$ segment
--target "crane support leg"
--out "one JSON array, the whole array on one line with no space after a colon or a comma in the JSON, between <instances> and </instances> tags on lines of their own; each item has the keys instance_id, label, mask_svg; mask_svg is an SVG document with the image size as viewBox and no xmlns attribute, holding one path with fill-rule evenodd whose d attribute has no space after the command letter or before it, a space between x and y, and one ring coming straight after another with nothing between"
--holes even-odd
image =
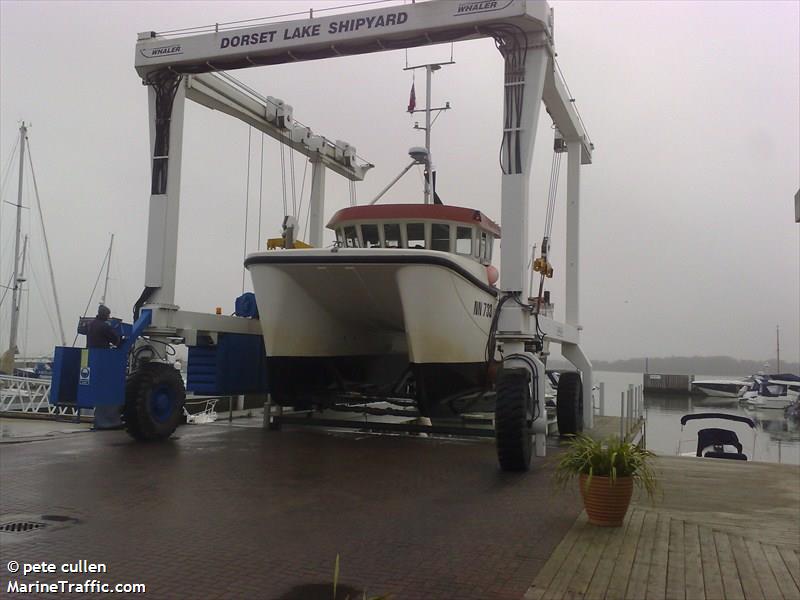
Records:
<instances>
[{"instance_id":1,"label":"crane support leg","mask_svg":"<svg viewBox=\"0 0 800 600\"><path fill-rule=\"evenodd\" d=\"M565 322L576 327L580 326L579 299L579 266L580 244L580 176L581 144L579 140L567 142L568 160L567 189L566 260L565 305Z\"/></svg>"},{"instance_id":2,"label":"crane support leg","mask_svg":"<svg viewBox=\"0 0 800 600\"><path fill-rule=\"evenodd\" d=\"M527 283L529 275L527 265L529 253L528 237L529 225L529 184L533 152L546 72L550 61L548 51L538 38L529 37L524 64L524 69L521 73L513 70L510 57L506 54L506 97L504 122L509 130L504 132L503 164L504 172L501 182L501 221L504 225L501 258L503 269L501 288L504 293L522 292L528 289ZM498 331L527 333L531 330L529 312L514 302L507 302L500 314ZM522 106L518 107L508 100L520 86L523 90ZM524 352L524 341L507 343L508 353ZM517 123L515 113L522 115Z\"/></svg>"},{"instance_id":3,"label":"crane support leg","mask_svg":"<svg viewBox=\"0 0 800 600\"><path fill-rule=\"evenodd\" d=\"M580 331L579 293L580 224L580 176L582 144L580 140L568 140L567 145L568 159L567 194L566 255L565 322ZM584 428L593 428L593 413L592 394L593 380L591 363L577 344L563 343L562 354L582 373L583 413Z\"/></svg>"},{"instance_id":4,"label":"crane support leg","mask_svg":"<svg viewBox=\"0 0 800 600\"><path fill-rule=\"evenodd\" d=\"M185 90L179 75L170 74L155 79L149 83L150 144L152 160L152 173L148 228L145 285L149 288L155 288L147 303L174 308L178 237L180 178L183 123L184 118Z\"/></svg>"},{"instance_id":5,"label":"crane support leg","mask_svg":"<svg viewBox=\"0 0 800 600\"><path fill-rule=\"evenodd\" d=\"M583 420L583 425L584 429L591 429L593 426L593 402L592 398L593 376L593 371L591 363L578 344L562 343L561 348L562 355L568 360L581 372L582 378Z\"/></svg>"}]
</instances>

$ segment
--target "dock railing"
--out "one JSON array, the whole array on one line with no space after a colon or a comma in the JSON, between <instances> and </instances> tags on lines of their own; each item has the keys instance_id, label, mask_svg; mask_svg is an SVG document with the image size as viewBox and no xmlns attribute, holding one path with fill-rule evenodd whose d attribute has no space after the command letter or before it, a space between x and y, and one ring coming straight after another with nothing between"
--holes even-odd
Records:
<instances>
[{"instance_id":1,"label":"dock railing","mask_svg":"<svg viewBox=\"0 0 800 600\"><path fill-rule=\"evenodd\" d=\"M644 389L642 385L637 385L629 384L627 391L621 392L620 419L620 426L619 437L623 440L639 443L644 435L643 431L644 413Z\"/></svg>"},{"instance_id":2,"label":"dock railing","mask_svg":"<svg viewBox=\"0 0 800 600\"><path fill-rule=\"evenodd\" d=\"M57 406L49 404L49 394L52 380L41 378L18 377L7 375L0 375L0 415L12 416L19 415L33 416L38 415L50 415L58 417L79 417L79 412L75 407Z\"/></svg>"}]
</instances>

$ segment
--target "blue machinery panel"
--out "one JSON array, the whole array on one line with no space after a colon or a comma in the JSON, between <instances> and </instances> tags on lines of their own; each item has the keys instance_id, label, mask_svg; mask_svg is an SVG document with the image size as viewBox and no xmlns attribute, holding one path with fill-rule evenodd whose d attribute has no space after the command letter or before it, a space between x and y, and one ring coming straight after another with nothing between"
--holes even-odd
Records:
<instances>
[{"instance_id":1,"label":"blue machinery panel","mask_svg":"<svg viewBox=\"0 0 800 600\"><path fill-rule=\"evenodd\" d=\"M55 347L53 373L49 402L54 405L65 404L73 405L79 408L92 408L98 406L118 406L124 403L127 360L128 354L135 341L150 323L152 314L149 310L143 310L141 316L133 326L120 323L118 331L125 336L118 348L91 348Z\"/></svg>"},{"instance_id":2,"label":"blue machinery panel","mask_svg":"<svg viewBox=\"0 0 800 600\"><path fill-rule=\"evenodd\" d=\"M55 347L53 373L50 395L50 403L56 405L71 405L80 408L91 408L103 406L121 406L125 399L125 386L128 354L136 340L150 324L152 316L150 310L143 310L140 317L133 326L122 323L117 324L118 331L125 337L118 348L90 348ZM217 346L189 346L189 358L187 368L187 390L206 395L234 395L267 392L266 355L262 335L219 333ZM247 311L253 311L254 303L246 305Z\"/></svg>"},{"instance_id":3,"label":"blue machinery panel","mask_svg":"<svg viewBox=\"0 0 800 600\"><path fill-rule=\"evenodd\" d=\"M187 390L200 394L211 395L236 395L250 393L267 392L267 378L266 355L262 336L245 334L219 333L217 346L197 346L189 347L187 374Z\"/></svg>"}]
</instances>

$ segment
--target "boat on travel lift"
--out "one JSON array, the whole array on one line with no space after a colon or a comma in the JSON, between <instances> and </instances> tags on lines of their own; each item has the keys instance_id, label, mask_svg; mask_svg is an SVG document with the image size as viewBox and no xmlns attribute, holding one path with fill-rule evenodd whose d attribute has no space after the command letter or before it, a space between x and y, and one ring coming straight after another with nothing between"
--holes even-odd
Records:
<instances>
[{"instance_id":1,"label":"boat on travel lift","mask_svg":"<svg viewBox=\"0 0 800 600\"><path fill-rule=\"evenodd\" d=\"M312 394L350 382L361 382L360 389L401 394L401 388L414 387L421 412L427 416L452 415L452 407L442 400L485 388L487 381L487 346L497 295L497 271L491 265L494 244L501 234L500 227L479 210L436 204L389 204L351 207L338 211L327 225L336 233L337 243L329 249L276 250L250 255L246 261L260 305L271 307L261 314L273 396L291 399L295 405L308 405Z\"/></svg>"},{"instance_id":2,"label":"boat on travel lift","mask_svg":"<svg viewBox=\"0 0 800 600\"><path fill-rule=\"evenodd\" d=\"M402 397L413 399L422 416L450 417L468 409L474 410L490 381L490 335L496 305L498 270L491 265L496 240L501 237L501 228L478 209L441 204L436 191L430 149L431 107L428 100L425 109L426 148L415 147L408 150L413 162L368 205L346 207L335 213L327 225L336 235L334 247L323 249L298 248L291 242L284 248L249 255L246 260L259 304L270 308L261 313L271 389L274 401L299 407L324 406L326 392L355 392L374 397ZM377 204L378 199L414 165L425 166L423 204ZM442 66L425 64L430 87L430 74Z\"/></svg>"}]
</instances>

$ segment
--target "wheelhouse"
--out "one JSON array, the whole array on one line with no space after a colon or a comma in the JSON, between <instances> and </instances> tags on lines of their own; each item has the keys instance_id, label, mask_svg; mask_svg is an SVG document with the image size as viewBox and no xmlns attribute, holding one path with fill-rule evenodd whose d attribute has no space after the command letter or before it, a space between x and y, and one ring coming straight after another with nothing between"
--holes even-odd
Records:
<instances>
[{"instance_id":1,"label":"wheelhouse","mask_svg":"<svg viewBox=\"0 0 800 600\"><path fill-rule=\"evenodd\" d=\"M480 211L466 208L440 205L402 204L387 204L344 208L334 214L327 227L335 232L337 241L342 247L355 248L423 249L446 252L471 258L485 265L491 264L495 240L501 237L500 227Z\"/></svg>"}]
</instances>

